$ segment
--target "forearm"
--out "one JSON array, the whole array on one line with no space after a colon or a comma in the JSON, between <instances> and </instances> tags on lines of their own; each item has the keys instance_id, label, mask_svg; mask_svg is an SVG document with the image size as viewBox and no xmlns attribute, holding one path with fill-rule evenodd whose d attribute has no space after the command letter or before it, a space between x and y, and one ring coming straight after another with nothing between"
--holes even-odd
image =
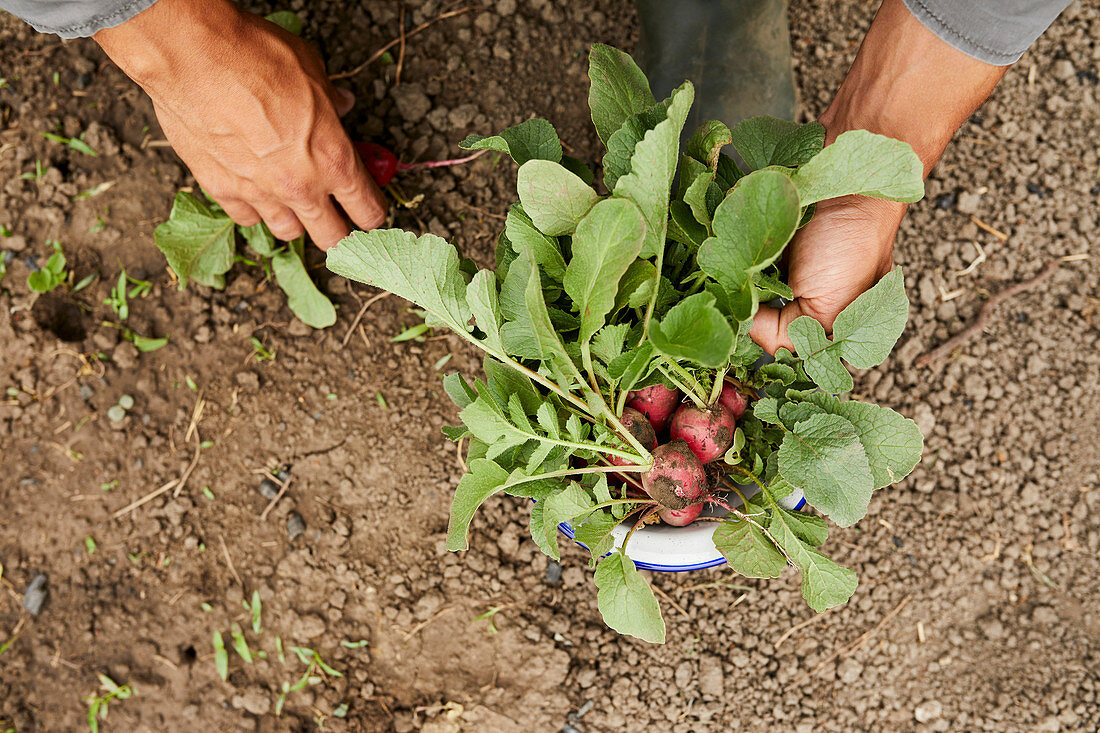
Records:
<instances>
[{"instance_id":1,"label":"forearm","mask_svg":"<svg viewBox=\"0 0 1100 733\"><path fill-rule=\"evenodd\" d=\"M1007 68L982 62L952 47L929 30L898 0L884 1L862 44L855 61L832 103L820 119L827 129L827 143L846 130L865 129L909 142L923 162L926 176L938 160L956 130L989 95Z\"/></svg>"}]
</instances>

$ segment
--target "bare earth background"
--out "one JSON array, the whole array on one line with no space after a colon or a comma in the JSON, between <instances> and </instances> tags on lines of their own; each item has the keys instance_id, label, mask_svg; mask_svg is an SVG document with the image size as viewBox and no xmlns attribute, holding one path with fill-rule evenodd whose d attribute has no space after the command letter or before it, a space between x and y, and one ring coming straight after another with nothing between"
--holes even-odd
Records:
<instances>
[{"instance_id":1,"label":"bare earth background","mask_svg":"<svg viewBox=\"0 0 1100 733\"><path fill-rule=\"evenodd\" d=\"M456 419L433 364L453 352L445 369L476 373L477 356L448 335L399 345L388 340L417 319L394 297L376 302L344 347L341 339L370 291L314 270L341 307L338 325L316 334L292 319L281 295L255 267L235 266L225 292L175 289L151 240L177 188L194 183L170 149L142 144L162 137L147 100L89 41L62 43L0 16L0 222L13 230L0 249L13 252L0 300L0 435L0 647L19 631L0 659L0 731L80 730L98 672L135 687L136 696L111 705L106 730L541 731L873 730L1095 731L1100 725L1100 399L1097 105L1100 9L1077 2L1007 76L990 101L959 132L900 234L895 260L906 268L913 317L898 350L883 367L857 376L857 391L915 418L927 437L926 458L909 479L877 496L859 529L832 532L829 551L858 571L862 583L850 605L813 619L792 572L773 582L744 581L723 569L657 577L671 640L661 648L618 637L602 625L581 552L572 548L551 568L527 536L524 504L495 499L474 522L471 551L459 556L443 551L447 507L460 467L438 427ZM409 38L399 85L394 65L375 64L348 81L361 100L347 122L358 138L386 142L406 160L449 157L466 133L492 133L533 113L550 119L579 158L598 153L586 113L586 49L595 40L632 48L635 10L628 1L497 0ZM397 209L395 225L444 234L485 264L513 190L514 168L486 157L466 168L399 179L406 197L424 194L419 209ZM793 3L791 32L807 119L821 112L854 56L874 2ZM349 69L400 33L398 3L292 2L334 72ZM1093 258L1066 264L1044 286L1004 305L985 333L946 362L918 371L914 358L966 326L988 295L1037 273L1048 259L1090 251ZM35 300L25 287L29 261L45 262L48 238L61 240L79 278L98 269L103 276L80 294L75 332L56 334L65 296ZM161 351L142 355L101 322L111 312L101 303L121 267L157 283L150 297L133 302L129 325L141 334L171 337ZM210 634L248 620L240 602L256 589L263 601L263 632L245 634L267 657L247 666L232 651L228 683L217 677ZM273 709L281 685L303 675L302 663L278 660L274 637L313 649L344 675L291 694L280 718ZM257 469L290 465L291 488L265 522ZM199 440L209 440L179 497L166 494L116 520L111 514L184 472ZM37 618L20 610L26 584L40 571L48 575L48 599ZM54 129L84 137L101 155L91 158L41 137ZM429 0L406 3L410 27L450 8ZM105 413L125 392L136 405L120 427ZM277 355L273 362L250 359L252 335ZM110 180L115 185L100 196L74 201L74 195ZM194 435L186 435L199 394L206 403ZM305 533L291 541L286 520L296 511ZM84 367L79 355L98 352L110 360ZM46 168L41 180L21 179L38 161ZM979 229L972 216L1008 235L1005 240ZM966 275L978 243L987 257ZM472 619L495 606L492 623Z\"/></svg>"}]
</instances>

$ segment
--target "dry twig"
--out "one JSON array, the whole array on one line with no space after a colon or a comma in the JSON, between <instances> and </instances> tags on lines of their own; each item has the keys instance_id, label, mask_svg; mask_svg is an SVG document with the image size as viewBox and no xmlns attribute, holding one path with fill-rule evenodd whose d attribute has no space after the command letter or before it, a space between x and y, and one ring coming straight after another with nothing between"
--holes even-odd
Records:
<instances>
[{"instance_id":1,"label":"dry twig","mask_svg":"<svg viewBox=\"0 0 1100 733\"><path fill-rule=\"evenodd\" d=\"M350 70L330 75L329 80L336 80L349 78L359 73L372 63L382 57L390 49L402 41L402 37L406 40L440 21L454 17L473 10L473 7L466 7L443 13L431 20L422 23L400 37L391 41L379 49L359 65Z\"/></svg>"},{"instance_id":2,"label":"dry twig","mask_svg":"<svg viewBox=\"0 0 1100 733\"><path fill-rule=\"evenodd\" d=\"M116 519L128 513L172 489L178 483L178 479L174 479L159 487L150 493L115 512L111 517Z\"/></svg>"},{"instance_id":3,"label":"dry twig","mask_svg":"<svg viewBox=\"0 0 1100 733\"><path fill-rule=\"evenodd\" d=\"M810 625L822 619L834 609L831 608L821 613L816 613L808 619L791 627L778 638L774 645L776 649L788 638L797 631Z\"/></svg>"},{"instance_id":4,"label":"dry twig","mask_svg":"<svg viewBox=\"0 0 1100 733\"><path fill-rule=\"evenodd\" d=\"M386 290L370 298L363 304L347 330L341 342L341 349L345 348L353 333L356 327L360 322L366 312L372 304L390 295Z\"/></svg>"},{"instance_id":5,"label":"dry twig","mask_svg":"<svg viewBox=\"0 0 1100 733\"><path fill-rule=\"evenodd\" d=\"M293 480L293 475L291 475L283 482L279 482L275 479L277 483L281 483L281 487L275 496L271 499L269 503L262 512L260 516L260 521L265 521L277 502L284 496Z\"/></svg>"},{"instance_id":6,"label":"dry twig","mask_svg":"<svg viewBox=\"0 0 1100 733\"><path fill-rule=\"evenodd\" d=\"M987 326L993 311L1006 300L1035 287L1051 277L1061 264L1062 260L1058 259L1049 262L1038 275L1004 289L989 299L981 308L978 315L970 325L938 347L916 359L915 366L924 367L944 357L979 334Z\"/></svg>"},{"instance_id":7,"label":"dry twig","mask_svg":"<svg viewBox=\"0 0 1100 733\"><path fill-rule=\"evenodd\" d=\"M223 535L219 535L220 542L227 565L232 575L238 584L243 587L243 583L235 568L230 555Z\"/></svg>"},{"instance_id":8,"label":"dry twig","mask_svg":"<svg viewBox=\"0 0 1100 733\"><path fill-rule=\"evenodd\" d=\"M900 601L898 605L881 619L878 623L847 646L835 651L819 663L809 672L805 674L799 679L792 683L791 688L800 686L828 664L842 657L846 658L850 656L876 634L900 612L913 596L909 593Z\"/></svg>"}]
</instances>

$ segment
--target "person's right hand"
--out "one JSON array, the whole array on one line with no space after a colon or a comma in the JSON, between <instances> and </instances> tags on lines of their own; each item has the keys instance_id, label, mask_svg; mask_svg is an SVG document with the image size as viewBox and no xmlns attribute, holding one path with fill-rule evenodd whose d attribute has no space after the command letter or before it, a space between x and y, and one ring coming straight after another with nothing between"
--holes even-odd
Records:
<instances>
[{"instance_id":1,"label":"person's right hand","mask_svg":"<svg viewBox=\"0 0 1100 733\"><path fill-rule=\"evenodd\" d=\"M355 102L350 92L333 87L317 54L300 39L258 16L239 11L227 0L161 0L120 26L98 32L94 37L109 56L150 95L165 135L205 191L240 225L251 226L263 220L278 239L291 240L305 232L324 250L350 233L348 222L335 204L362 230L379 226L387 216L385 199L364 168L338 118Z\"/></svg>"}]
</instances>

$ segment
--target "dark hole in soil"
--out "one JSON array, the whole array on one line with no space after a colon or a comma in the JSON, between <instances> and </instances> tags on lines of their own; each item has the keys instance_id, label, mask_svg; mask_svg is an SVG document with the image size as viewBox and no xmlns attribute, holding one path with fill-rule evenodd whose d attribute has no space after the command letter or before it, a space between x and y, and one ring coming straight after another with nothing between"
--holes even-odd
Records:
<instances>
[{"instance_id":1,"label":"dark hole in soil","mask_svg":"<svg viewBox=\"0 0 1100 733\"><path fill-rule=\"evenodd\" d=\"M78 305L61 294L47 293L39 297L32 308L32 314L36 323L40 328L51 332L64 342L78 342L84 340L87 334L83 314Z\"/></svg>"},{"instance_id":2,"label":"dark hole in soil","mask_svg":"<svg viewBox=\"0 0 1100 733\"><path fill-rule=\"evenodd\" d=\"M197 660L197 652L194 646L187 646L186 648L182 648L180 652L181 660L185 664L191 664Z\"/></svg>"}]
</instances>

